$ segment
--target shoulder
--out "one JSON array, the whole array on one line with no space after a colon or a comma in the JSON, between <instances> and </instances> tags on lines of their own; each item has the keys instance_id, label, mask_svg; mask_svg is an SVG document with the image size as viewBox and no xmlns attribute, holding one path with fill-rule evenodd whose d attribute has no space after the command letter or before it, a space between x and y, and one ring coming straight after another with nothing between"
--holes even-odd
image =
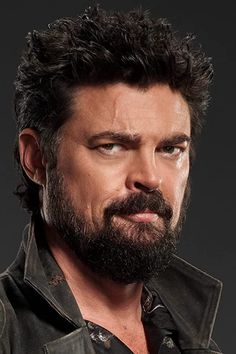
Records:
<instances>
[{"instance_id":1,"label":"shoulder","mask_svg":"<svg viewBox=\"0 0 236 354\"><path fill-rule=\"evenodd\" d=\"M3 301L0 296L0 337L1 339L4 331L4 329L6 325L6 309Z\"/></svg>"},{"instance_id":2,"label":"shoulder","mask_svg":"<svg viewBox=\"0 0 236 354\"><path fill-rule=\"evenodd\" d=\"M8 296L8 289L9 277L7 273L4 273L0 275L0 352L6 354L10 353L10 347L9 343L10 339L9 333L10 335L11 329L10 331L11 324L14 320L15 319L14 310L11 304L10 300Z\"/></svg>"},{"instance_id":3,"label":"shoulder","mask_svg":"<svg viewBox=\"0 0 236 354\"><path fill-rule=\"evenodd\" d=\"M11 278L7 272L5 272L0 275L0 338L2 337L7 325L7 320L10 314L13 314L14 312L11 302L10 296L12 293L12 282Z\"/></svg>"},{"instance_id":4,"label":"shoulder","mask_svg":"<svg viewBox=\"0 0 236 354\"><path fill-rule=\"evenodd\" d=\"M8 354L13 353L18 353L18 349L17 347L20 342L21 338L19 324L18 308L21 301L20 289L18 286L17 282L12 275L8 268L5 272L0 275L0 353Z\"/></svg>"}]
</instances>

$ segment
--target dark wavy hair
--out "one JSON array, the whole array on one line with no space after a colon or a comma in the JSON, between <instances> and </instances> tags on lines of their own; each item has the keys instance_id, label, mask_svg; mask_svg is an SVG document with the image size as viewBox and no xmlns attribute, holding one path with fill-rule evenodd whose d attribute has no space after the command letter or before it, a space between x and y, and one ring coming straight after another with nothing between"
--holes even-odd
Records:
<instances>
[{"instance_id":1,"label":"dark wavy hair","mask_svg":"<svg viewBox=\"0 0 236 354\"><path fill-rule=\"evenodd\" d=\"M202 120L209 101L209 85L212 79L213 71L210 58L206 57L200 46L196 46L192 34L180 39L166 19L151 19L148 12L140 9L125 13L115 12L108 13L98 6L90 7L80 16L73 18L62 18L49 25L45 31L34 31L27 36L27 47L22 56L15 83L15 110L17 130L18 135L24 128L34 128L40 136L40 146L48 161L55 166L56 162L57 145L60 129L71 114L71 101L74 88L89 84L98 85L121 82L140 87L147 87L156 83L168 84L173 90L178 90L186 100L190 109L191 117L191 135L194 140L202 125ZM39 186L30 180L25 173L20 163L18 143L16 140L15 149L15 159L21 175L21 183L17 188L15 194L20 198L22 206L30 213L38 213L40 209Z\"/></svg>"}]
</instances>

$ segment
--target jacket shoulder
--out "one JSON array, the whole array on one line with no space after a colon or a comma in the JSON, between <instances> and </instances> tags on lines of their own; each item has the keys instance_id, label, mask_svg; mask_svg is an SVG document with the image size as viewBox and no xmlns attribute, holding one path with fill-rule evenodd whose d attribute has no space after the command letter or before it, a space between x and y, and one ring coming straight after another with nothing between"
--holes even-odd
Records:
<instances>
[{"instance_id":1,"label":"jacket shoulder","mask_svg":"<svg viewBox=\"0 0 236 354\"><path fill-rule=\"evenodd\" d=\"M9 277L7 273L4 273L0 275L0 353L9 354L11 353L9 336L10 330L10 318L14 319L14 310L11 304L7 294L8 294L7 287L8 287Z\"/></svg>"},{"instance_id":2,"label":"jacket shoulder","mask_svg":"<svg viewBox=\"0 0 236 354\"><path fill-rule=\"evenodd\" d=\"M6 325L6 310L4 302L4 289L2 289L2 283L1 285L2 276L0 279L0 337L1 339Z\"/></svg>"},{"instance_id":3,"label":"jacket shoulder","mask_svg":"<svg viewBox=\"0 0 236 354\"><path fill-rule=\"evenodd\" d=\"M7 320L9 316L10 312L12 315L14 312L13 306L12 306L10 297L13 292L13 283L14 283L11 279L10 275L8 275L6 271L5 273L1 274L0 277L0 338L1 338L3 334L7 324Z\"/></svg>"}]
</instances>

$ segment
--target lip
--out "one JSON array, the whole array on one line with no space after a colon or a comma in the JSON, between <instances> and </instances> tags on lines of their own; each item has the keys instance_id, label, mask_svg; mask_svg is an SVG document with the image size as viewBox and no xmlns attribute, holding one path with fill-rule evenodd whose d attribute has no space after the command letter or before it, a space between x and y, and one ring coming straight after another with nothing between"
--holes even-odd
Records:
<instances>
[{"instance_id":1,"label":"lip","mask_svg":"<svg viewBox=\"0 0 236 354\"><path fill-rule=\"evenodd\" d=\"M135 214L126 215L125 218L132 221L139 222L144 222L148 223L151 222L155 222L159 219L159 215L150 211L147 210L147 211L140 212Z\"/></svg>"}]
</instances>

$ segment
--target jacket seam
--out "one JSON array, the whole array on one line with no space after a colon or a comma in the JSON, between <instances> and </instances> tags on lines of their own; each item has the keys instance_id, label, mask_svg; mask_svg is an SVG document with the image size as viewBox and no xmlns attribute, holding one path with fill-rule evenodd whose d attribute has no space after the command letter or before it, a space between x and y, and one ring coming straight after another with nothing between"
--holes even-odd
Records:
<instances>
[{"instance_id":1,"label":"jacket seam","mask_svg":"<svg viewBox=\"0 0 236 354\"><path fill-rule=\"evenodd\" d=\"M0 300L0 304L3 310L3 322L2 331L0 333L0 337L1 339L6 325L6 312L5 307L1 299Z\"/></svg>"},{"instance_id":2,"label":"jacket seam","mask_svg":"<svg viewBox=\"0 0 236 354\"><path fill-rule=\"evenodd\" d=\"M221 296L222 289L222 285L218 285L217 288L220 289L218 294L217 295L215 291L212 295L212 302L215 303L215 309L213 314L212 321L213 325L211 327L210 335L208 343L208 347L209 346L212 339L211 337L212 337L214 323L215 323L218 310Z\"/></svg>"},{"instance_id":3,"label":"jacket seam","mask_svg":"<svg viewBox=\"0 0 236 354\"><path fill-rule=\"evenodd\" d=\"M49 353L49 352L46 345L44 345L43 348L44 353Z\"/></svg>"},{"instance_id":4,"label":"jacket seam","mask_svg":"<svg viewBox=\"0 0 236 354\"><path fill-rule=\"evenodd\" d=\"M9 275L9 273L5 272L1 274L0 275L0 280L7 278Z\"/></svg>"}]
</instances>

